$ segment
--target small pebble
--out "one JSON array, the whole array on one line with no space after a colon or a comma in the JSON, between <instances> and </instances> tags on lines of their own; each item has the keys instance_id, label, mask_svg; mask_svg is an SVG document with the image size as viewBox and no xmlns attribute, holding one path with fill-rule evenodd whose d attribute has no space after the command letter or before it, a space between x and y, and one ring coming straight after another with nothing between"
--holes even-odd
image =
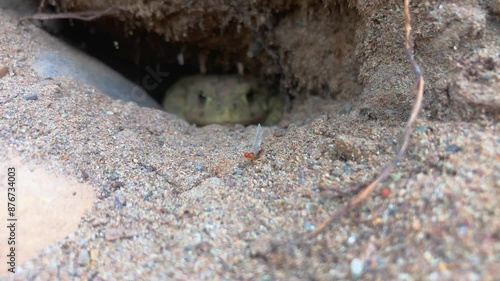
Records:
<instances>
[{"instance_id":1,"label":"small pebble","mask_svg":"<svg viewBox=\"0 0 500 281\"><path fill-rule=\"evenodd\" d=\"M88 251L86 250L80 250L78 256L78 264L82 266L86 266L90 261L90 256Z\"/></svg>"},{"instance_id":2,"label":"small pebble","mask_svg":"<svg viewBox=\"0 0 500 281\"><path fill-rule=\"evenodd\" d=\"M89 177L88 173L84 170L79 171L81 172L81 176L84 181L86 181L90 178Z\"/></svg>"},{"instance_id":3,"label":"small pebble","mask_svg":"<svg viewBox=\"0 0 500 281\"><path fill-rule=\"evenodd\" d=\"M356 242L356 237L353 235L349 237L348 236L347 243L352 245L353 244Z\"/></svg>"},{"instance_id":4,"label":"small pebble","mask_svg":"<svg viewBox=\"0 0 500 281\"><path fill-rule=\"evenodd\" d=\"M305 232L306 231L312 231L316 228L315 227L313 224L312 225L310 221L306 221L304 225Z\"/></svg>"},{"instance_id":5,"label":"small pebble","mask_svg":"<svg viewBox=\"0 0 500 281\"><path fill-rule=\"evenodd\" d=\"M463 149L460 146L452 144L452 145L447 146L445 150L446 152L455 153L460 151Z\"/></svg>"},{"instance_id":6,"label":"small pebble","mask_svg":"<svg viewBox=\"0 0 500 281\"><path fill-rule=\"evenodd\" d=\"M263 281L268 281L273 280L273 277L272 276L267 274L267 275L262 276L260 280Z\"/></svg>"},{"instance_id":7,"label":"small pebble","mask_svg":"<svg viewBox=\"0 0 500 281\"><path fill-rule=\"evenodd\" d=\"M241 175L243 174L244 170L239 168L234 168L233 170L233 174L236 175L240 176Z\"/></svg>"},{"instance_id":8,"label":"small pebble","mask_svg":"<svg viewBox=\"0 0 500 281\"><path fill-rule=\"evenodd\" d=\"M195 163L194 165L195 169L196 169L200 171L202 171L204 169L204 165L200 163Z\"/></svg>"},{"instance_id":9,"label":"small pebble","mask_svg":"<svg viewBox=\"0 0 500 281\"><path fill-rule=\"evenodd\" d=\"M428 280L434 281L435 280L440 280L440 274L437 272L434 271L432 272L428 275Z\"/></svg>"},{"instance_id":10,"label":"small pebble","mask_svg":"<svg viewBox=\"0 0 500 281\"><path fill-rule=\"evenodd\" d=\"M415 129L416 132L423 133L427 131L428 127L427 125L419 125L421 126L417 126Z\"/></svg>"},{"instance_id":11,"label":"small pebble","mask_svg":"<svg viewBox=\"0 0 500 281\"><path fill-rule=\"evenodd\" d=\"M94 249L90 250L90 256L91 260L95 260L94 261L98 259L99 254L99 250L97 249Z\"/></svg>"},{"instance_id":12,"label":"small pebble","mask_svg":"<svg viewBox=\"0 0 500 281\"><path fill-rule=\"evenodd\" d=\"M95 226L104 225L108 223L108 218L104 217L98 217L100 218L96 218L92 223L92 226L97 227Z\"/></svg>"},{"instance_id":13,"label":"small pebble","mask_svg":"<svg viewBox=\"0 0 500 281\"><path fill-rule=\"evenodd\" d=\"M380 190L380 194L384 197L386 198L390 196L391 192L390 188L386 187L384 187Z\"/></svg>"},{"instance_id":14,"label":"small pebble","mask_svg":"<svg viewBox=\"0 0 500 281\"><path fill-rule=\"evenodd\" d=\"M115 197L115 202L114 200L115 209L119 209L123 208L124 205L116 195Z\"/></svg>"},{"instance_id":15,"label":"small pebble","mask_svg":"<svg viewBox=\"0 0 500 281\"><path fill-rule=\"evenodd\" d=\"M8 67L0 64L0 78L1 78L7 74L8 72Z\"/></svg>"},{"instance_id":16,"label":"small pebble","mask_svg":"<svg viewBox=\"0 0 500 281\"><path fill-rule=\"evenodd\" d=\"M108 178L111 180L115 180L119 179L119 175L115 172L113 172L113 171L109 173Z\"/></svg>"},{"instance_id":17,"label":"small pebble","mask_svg":"<svg viewBox=\"0 0 500 281\"><path fill-rule=\"evenodd\" d=\"M347 174L348 174L352 171L351 170L350 166L344 163L342 166L343 171Z\"/></svg>"},{"instance_id":18,"label":"small pebble","mask_svg":"<svg viewBox=\"0 0 500 281\"><path fill-rule=\"evenodd\" d=\"M361 259L355 258L352 260L351 261L350 268L352 276L357 278L358 277L363 273L363 269L364 263Z\"/></svg>"},{"instance_id":19,"label":"small pebble","mask_svg":"<svg viewBox=\"0 0 500 281\"><path fill-rule=\"evenodd\" d=\"M286 130L281 128L278 128L273 131L275 132L273 132L275 137L281 137L285 135L286 134Z\"/></svg>"},{"instance_id":20,"label":"small pebble","mask_svg":"<svg viewBox=\"0 0 500 281\"><path fill-rule=\"evenodd\" d=\"M26 94L22 97L26 100L38 100L38 95L36 94Z\"/></svg>"},{"instance_id":21,"label":"small pebble","mask_svg":"<svg viewBox=\"0 0 500 281\"><path fill-rule=\"evenodd\" d=\"M105 240L111 241L124 238L131 238L138 234L137 233L137 232L130 230L126 230L123 226L119 226L116 228L111 228L106 230L104 236Z\"/></svg>"},{"instance_id":22,"label":"small pebble","mask_svg":"<svg viewBox=\"0 0 500 281\"><path fill-rule=\"evenodd\" d=\"M343 106L340 111L341 114L346 114L350 113L353 109L353 106L349 104L347 104Z\"/></svg>"}]
</instances>

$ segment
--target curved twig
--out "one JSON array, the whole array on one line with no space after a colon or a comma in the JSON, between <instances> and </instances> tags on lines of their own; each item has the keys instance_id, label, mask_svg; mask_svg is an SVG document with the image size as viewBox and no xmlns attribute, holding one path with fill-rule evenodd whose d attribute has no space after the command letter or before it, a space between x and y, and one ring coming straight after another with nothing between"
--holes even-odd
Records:
<instances>
[{"instance_id":1,"label":"curved twig","mask_svg":"<svg viewBox=\"0 0 500 281\"><path fill-rule=\"evenodd\" d=\"M412 67L417 79L412 90L416 92L416 98L409 118L406 124L405 128L403 141L399 150L391 162L387 164L377 177L369 184L365 187L346 205L339 208L336 212L323 222L314 230L306 234L297 241L298 242L315 237L326 229L333 222L345 214L358 204L365 200L368 195L377 187L379 183L385 180L396 166L398 162L402 159L405 154L409 144L412 132L412 128L418 116L423 101L424 81L421 69L414 59L411 35L411 20L409 8L409 0L405 0L404 3L405 25L405 47L408 60Z\"/></svg>"}]
</instances>

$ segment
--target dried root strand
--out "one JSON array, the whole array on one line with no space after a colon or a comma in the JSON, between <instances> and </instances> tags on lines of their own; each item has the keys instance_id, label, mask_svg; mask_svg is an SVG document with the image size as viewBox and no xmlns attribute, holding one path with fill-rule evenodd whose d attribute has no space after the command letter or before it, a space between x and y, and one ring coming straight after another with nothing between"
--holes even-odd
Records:
<instances>
[{"instance_id":1,"label":"dried root strand","mask_svg":"<svg viewBox=\"0 0 500 281\"><path fill-rule=\"evenodd\" d=\"M387 164L377 177L369 184L362 188L362 190L346 205L340 208L332 215L324 221L313 231L306 234L294 242L298 243L315 237L326 230L326 228L357 205L365 200L369 194L373 192L380 182L384 181L390 174L405 154L409 144L412 132L412 128L417 118L423 101L424 81L421 69L414 59L411 35L411 20L409 8L409 0L405 0L404 3L405 25L405 46L407 58L416 76L416 82L411 91L416 91L416 98L409 118L407 121L405 128L403 141L399 150L391 162Z\"/></svg>"},{"instance_id":2,"label":"dried root strand","mask_svg":"<svg viewBox=\"0 0 500 281\"><path fill-rule=\"evenodd\" d=\"M53 14L40 12L40 8L39 12L31 16L23 17L19 19L19 21L30 20L42 20L65 19L72 19L86 21L91 21L98 18L105 16L112 15L117 13L125 9L122 7L116 6L112 6L108 8L103 10L98 10L78 12L70 12Z\"/></svg>"}]
</instances>

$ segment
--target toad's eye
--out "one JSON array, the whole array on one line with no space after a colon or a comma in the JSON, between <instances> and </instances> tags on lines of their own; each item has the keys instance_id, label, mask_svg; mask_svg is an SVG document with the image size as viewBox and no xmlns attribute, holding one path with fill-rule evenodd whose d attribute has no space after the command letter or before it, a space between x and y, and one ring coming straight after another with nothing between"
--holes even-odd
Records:
<instances>
[{"instance_id":1,"label":"toad's eye","mask_svg":"<svg viewBox=\"0 0 500 281\"><path fill-rule=\"evenodd\" d=\"M253 90L250 90L246 95L246 99L248 103L253 103L255 98L255 94Z\"/></svg>"},{"instance_id":2,"label":"toad's eye","mask_svg":"<svg viewBox=\"0 0 500 281\"><path fill-rule=\"evenodd\" d=\"M206 94L202 91L199 91L198 97L199 101L201 104L205 104L207 102L208 98Z\"/></svg>"}]
</instances>

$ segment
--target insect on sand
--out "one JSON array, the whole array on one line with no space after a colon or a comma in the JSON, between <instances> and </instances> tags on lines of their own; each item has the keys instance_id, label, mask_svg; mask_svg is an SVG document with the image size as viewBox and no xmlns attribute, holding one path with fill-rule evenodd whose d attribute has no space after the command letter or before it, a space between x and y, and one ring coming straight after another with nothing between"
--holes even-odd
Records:
<instances>
[{"instance_id":1,"label":"insect on sand","mask_svg":"<svg viewBox=\"0 0 500 281\"><path fill-rule=\"evenodd\" d=\"M259 124L258 124L255 138L252 147L251 152L245 152L243 157L253 160L257 159L261 155L264 150L265 149L261 148L263 130L261 125Z\"/></svg>"}]
</instances>

